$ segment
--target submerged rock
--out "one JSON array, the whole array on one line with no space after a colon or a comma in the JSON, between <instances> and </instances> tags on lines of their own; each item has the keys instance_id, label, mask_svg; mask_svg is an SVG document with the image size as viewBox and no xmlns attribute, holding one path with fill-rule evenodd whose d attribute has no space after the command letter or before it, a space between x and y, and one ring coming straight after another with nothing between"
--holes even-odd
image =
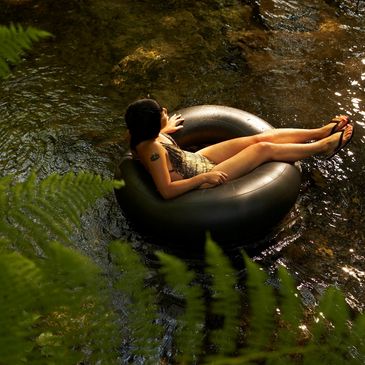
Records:
<instances>
[{"instance_id":1,"label":"submerged rock","mask_svg":"<svg viewBox=\"0 0 365 365\"><path fill-rule=\"evenodd\" d=\"M133 88L137 97L149 95L174 108L182 104L181 100L187 97L194 98L222 88L221 83L229 79L229 75L237 71L239 62L243 64L241 56L237 53L233 57L234 51L227 35L230 30L242 30L248 24L251 16L251 8L236 1L224 1L218 10L214 7L205 7L199 2L182 9L176 8L165 9L161 7L150 12L148 26L143 19L138 18L139 13L129 14L129 26L121 30L121 34L116 37L114 43L114 53L122 55L113 69L113 82L123 94ZM142 31L141 24L145 24L147 31Z\"/></svg>"},{"instance_id":2,"label":"submerged rock","mask_svg":"<svg viewBox=\"0 0 365 365\"><path fill-rule=\"evenodd\" d=\"M321 61L341 55L342 51L339 40L346 37L346 33L340 23L337 22L332 19L323 19L321 23L318 23L315 30L306 32L275 30L268 31L261 29L257 29L234 32L230 32L230 39L232 43L239 47L246 62L251 70L259 72L274 70L280 70L287 71L290 69L299 72L310 62L314 60Z\"/></svg>"}]
</instances>

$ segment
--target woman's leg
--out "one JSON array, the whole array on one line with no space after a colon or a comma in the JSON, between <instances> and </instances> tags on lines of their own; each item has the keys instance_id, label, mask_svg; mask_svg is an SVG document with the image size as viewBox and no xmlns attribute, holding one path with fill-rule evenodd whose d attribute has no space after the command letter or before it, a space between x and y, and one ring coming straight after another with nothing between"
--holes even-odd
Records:
<instances>
[{"instance_id":1,"label":"woman's leg","mask_svg":"<svg viewBox=\"0 0 365 365\"><path fill-rule=\"evenodd\" d=\"M310 141L323 139L330 134L334 126L334 121L320 128L312 129L292 129L286 128L269 130L262 133L250 136L236 138L215 144L202 149L198 151L200 153L216 163L222 162L235 155L241 151L254 144L262 142L268 142L277 144L296 143L305 143ZM343 119L342 123L338 124L338 130L342 129L348 122L348 119Z\"/></svg>"},{"instance_id":2,"label":"woman's leg","mask_svg":"<svg viewBox=\"0 0 365 365\"><path fill-rule=\"evenodd\" d=\"M228 174L228 179L231 180L244 175L248 173L265 162L274 161L294 162L318 154L327 154L336 149L341 138L341 133L337 133L313 143L287 143L281 144L269 142L261 142L253 144L242 150L233 156L216 165L213 170L222 171ZM343 133L341 145L344 145L350 139L353 132L353 126L348 126Z\"/></svg>"}]
</instances>

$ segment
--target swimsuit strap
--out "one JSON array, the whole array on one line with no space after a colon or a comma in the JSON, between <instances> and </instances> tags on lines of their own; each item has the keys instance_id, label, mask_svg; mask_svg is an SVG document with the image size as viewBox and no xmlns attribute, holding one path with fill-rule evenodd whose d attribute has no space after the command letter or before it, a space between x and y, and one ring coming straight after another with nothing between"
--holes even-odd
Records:
<instances>
[{"instance_id":1,"label":"swimsuit strap","mask_svg":"<svg viewBox=\"0 0 365 365\"><path fill-rule=\"evenodd\" d=\"M166 133L162 133L162 135L163 135L173 143L171 144L173 145L162 142L161 143L167 150L170 156L171 150L169 147L175 147L175 152L177 147L179 150L180 148L176 142L170 135ZM175 168L172 169L168 171L171 173L174 172L177 172ZM175 159L176 157L176 151L175 153Z\"/></svg>"},{"instance_id":2,"label":"swimsuit strap","mask_svg":"<svg viewBox=\"0 0 365 365\"><path fill-rule=\"evenodd\" d=\"M161 143L166 150L167 150L171 164L173 168L171 171L169 169L169 172L173 172L173 171L178 172L179 168L177 167L181 167L184 163L183 151L182 151L176 143L172 144L161 142Z\"/></svg>"},{"instance_id":3,"label":"swimsuit strap","mask_svg":"<svg viewBox=\"0 0 365 365\"><path fill-rule=\"evenodd\" d=\"M165 133L162 133L165 137L169 139L175 146L178 146L176 142L173 138L173 136L172 138L169 134Z\"/></svg>"}]
</instances>

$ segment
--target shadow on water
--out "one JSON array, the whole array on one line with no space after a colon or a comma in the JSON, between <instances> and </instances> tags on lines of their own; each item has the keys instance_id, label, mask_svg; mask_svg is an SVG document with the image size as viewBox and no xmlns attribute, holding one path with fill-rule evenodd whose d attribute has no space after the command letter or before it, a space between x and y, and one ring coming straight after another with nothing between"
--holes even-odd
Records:
<instances>
[{"instance_id":1,"label":"shadow on water","mask_svg":"<svg viewBox=\"0 0 365 365\"><path fill-rule=\"evenodd\" d=\"M266 240L266 250L254 254L256 260L272 273L281 264L294 275L306 303L313 304L318 294L331 284L344 290L348 302L354 309L363 310L365 301L364 238L364 145L365 111L363 105L365 94L365 3L352 1L274 0L269 1L209 0L194 2L181 0L151 1L115 1L111 0L67 1L59 5L52 1L1 0L0 22L7 25L10 21L34 25L52 32L56 37L37 46L8 79L0 82L0 155L1 175L14 174L21 180L36 168L42 177L54 172L90 170L110 178L127 146L122 115L128 103L139 97L152 96L172 110L198 104L217 104L237 107L258 115L277 127L317 127L339 112L349 114L355 123L356 135L350 147L329 161L314 159L303 162L303 179L299 200L278 232ZM77 245L102 265L107 264L106 246L109 241L118 238L128 241L141 252L146 262L155 267L152 253L156 247L146 238L134 231L111 196L101 200L96 208L83 218L83 228L77 234ZM235 261L240 259L237 248L229 253ZM191 265L201 265L192 258Z\"/></svg>"}]
</instances>

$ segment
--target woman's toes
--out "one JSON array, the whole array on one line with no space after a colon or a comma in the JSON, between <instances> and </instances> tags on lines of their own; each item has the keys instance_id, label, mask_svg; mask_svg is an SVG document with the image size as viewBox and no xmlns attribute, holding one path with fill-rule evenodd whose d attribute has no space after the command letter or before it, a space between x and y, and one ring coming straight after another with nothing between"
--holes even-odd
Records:
<instances>
[{"instance_id":1,"label":"woman's toes","mask_svg":"<svg viewBox=\"0 0 365 365\"><path fill-rule=\"evenodd\" d=\"M337 132L334 136L338 137L333 141L333 145L331 142L332 147L329 153L326 158L327 159L331 158L335 155L348 144L351 140L353 136L354 130L352 125L347 125L339 132Z\"/></svg>"}]
</instances>

